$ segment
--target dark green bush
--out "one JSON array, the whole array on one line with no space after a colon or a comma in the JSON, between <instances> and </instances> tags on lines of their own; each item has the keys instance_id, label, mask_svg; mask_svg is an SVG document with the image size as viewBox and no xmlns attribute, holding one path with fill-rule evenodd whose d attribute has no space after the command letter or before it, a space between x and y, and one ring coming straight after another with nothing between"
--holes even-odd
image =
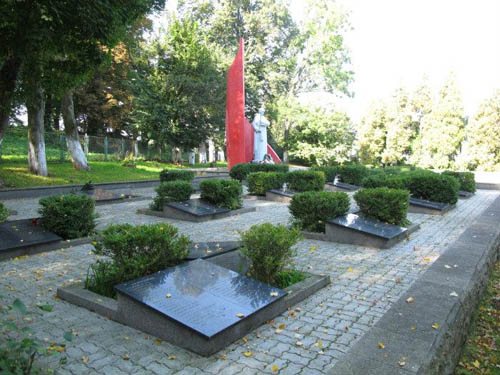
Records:
<instances>
[{"instance_id":1,"label":"dark green bush","mask_svg":"<svg viewBox=\"0 0 500 375\"><path fill-rule=\"evenodd\" d=\"M369 175L369 169L362 165L344 165L339 167L338 174L340 181L346 183L359 186L362 184L363 179Z\"/></svg>"},{"instance_id":2,"label":"dark green bush","mask_svg":"<svg viewBox=\"0 0 500 375\"><path fill-rule=\"evenodd\" d=\"M460 185L456 178L446 175L442 175L428 171L418 171L414 172L407 173L408 183L408 187L413 197L426 200L445 203L454 204L457 202L459 189Z\"/></svg>"},{"instance_id":3,"label":"dark green bush","mask_svg":"<svg viewBox=\"0 0 500 375\"><path fill-rule=\"evenodd\" d=\"M473 193L476 191L475 177L473 172L460 172L450 171L446 171L441 174L451 176L457 179L460 185L460 190L461 190Z\"/></svg>"},{"instance_id":4,"label":"dark green bush","mask_svg":"<svg viewBox=\"0 0 500 375\"><path fill-rule=\"evenodd\" d=\"M365 188L369 188L386 187L396 189L406 189L408 182L404 174L396 175L392 176L383 174L377 174L373 175L370 175L364 178L361 185Z\"/></svg>"},{"instance_id":5,"label":"dark green bush","mask_svg":"<svg viewBox=\"0 0 500 375\"><path fill-rule=\"evenodd\" d=\"M325 181L325 175L323 172L304 170L297 171L289 172L286 175L286 181L288 185L289 189L297 192L314 191L321 191L324 189Z\"/></svg>"},{"instance_id":6,"label":"dark green bush","mask_svg":"<svg viewBox=\"0 0 500 375\"><path fill-rule=\"evenodd\" d=\"M241 182L246 179L247 175L251 173L260 172L271 172L286 173L289 169L288 165L284 164L275 164L253 163L241 163L232 167L229 173L230 177L237 180Z\"/></svg>"},{"instance_id":7,"label":"dark green bush","mask_svg":"<svg viewBox=\"0 0 500 375\"><path fill-rule=\"evenodd\" d=\"M269 223L252 226L249 230L241 234L242 244L241 251L251 260L250 275L256 279L275 286L275 279L279 272L281 272L290 259L294 254L292 247L302 238L299 229L289 229L283 225L273 225Z\"/></svg>"},{"instance_id":8,"label":"dark green bush","mask_svg":"<svg viewBox=\"0 0 500 375\"><path fill-rule=\"evenodd\" d=\"M327 182L332 182L334 181L337 174L338 167L336 166L314 166L310 169L313 171L319 171L324 173Z\"/></svg>"},{"instance_id":9,"label":"dark green bush","mask_svg":"<svg viewBox=\"0 0 500 375\"><path fill-rule=\"evenodd\" d=\"M151 205L151 209L158 211L162 211L165 203L172 202L178 202L182 201L189 200L191 195L194 191L194 190L190 182L185 181L181 180L173 181L164 182L156 188L157 195L154 199Z\"/></svg>"},{"instance_id":10,"label":"dark green bush","mask_svg":"<svg viewBox=\"0 0 500 375\"><path fill-rule=\"evenodd\" d=\"M241 208L242 204L241 193L242 195L242 185L238 180L220 179L210 179L201 182L200 185L201 195L201 199L209 202L215 205L228 208L232 210Z\"/></svg>"},{"instance_id":11,"label":"dark green bush","mask_svg":"<svg viewBox=\"0 0 500 375\"><path fill-rule=\"evenodd\" d=\"M70 239L87 236L93 233L96 225L95 220L97 216L95 213L95 203L93 199L86 195L74 194L69 195L64 195L47 197L40 199L39 203L41 207L39 210L41 217L40 221L42 226L46 229L60 236L65 239Z\"/></svg>"},{"instance_id":12,"label":"dark green bush","mask_svg":"<svg viewBox=\"0 0 500 375\"><path fill-rule=\"evenodd\" d=\"M409 203L409 192L406 190L392 189L385 187L377 187L379 188L367 189L362 189L354 194L354 198L360 209L360 214L363 216L381 221L389 224L402 225L406 223L407 214Z\"/></svg>"},{"instance_id":13,"label":"dark green bush","mask_svg":"<svg viewBox=\"0 0 500 375\"><path fill-rule=\"evenodd\" d=\"M285 173L271 172L255 172L247 175L248 190L252 194L261 195L265 195L265 192L272 189L280 189L283 185L285 183L286 175Z\"/></svg>"},{"instance_id":14,"label":"dark green bush","mask_svg":"<svg viewBox=\"0 0 500 375\"><path fill-rule=\"evenodd\" d=\"M195 175L194 172L187 170L170 169L166 169L160 172L160 180L161 182L172 181L180 180L190 182L194 179Z\"/></svg>"},{"instance_id":15,"label":"dark green bush","mask_svg":"<svg viewBox=\"0 0 500 375\"><path fill-rule=\"evenodd\" d=\"M285 270L278 272L276 276L275 275L275 280L274 285L280 289L284 289L288 287L304 280L308 277L306 274L298 270L293 269L289 270L290 269L285 269Z\"/></svg>"},{"instance_id":16,"label":"dark green bush","mask_svg":"<svg viewBox=\"0 0 500 375\"><path fill-rule=\"evenodd\" d=\"M330 219L344 215L348 212L350 204L349 198L347 194L342 192L312 191L294 194L289 207L290 212L293 217L293 223L305 230L315 232L325 232L325 223Z\"/></svg>"},{"instance_id":17,"label":"dark green bush","mask_svg":"<svg viewBox=\"0 0 500 375\"><path fill-rule=\"evenodd\" d=\"M9 211L8 210L1 201L0 204L0 224L5 222L7 219L9 215Z\"/></svg>"},{"instance_id":18,"label":"dark green bush","mask_svg":"<svg viewBox=\"0 0 500 375\"><path fill-rule=\"evenodd\" d=\"M109 257L109 260L99 260L89 267L85 284L86 288L99 294L110 297L115 296L114 286L121 283L148 275L178 264L182 262L188 254L189 238L179 234L177 228L169 224L159 223L151 225L140 225L134 226L129 224L113 225L102 231L93 243L97 255Z\"/></svg>"}]
</instances>

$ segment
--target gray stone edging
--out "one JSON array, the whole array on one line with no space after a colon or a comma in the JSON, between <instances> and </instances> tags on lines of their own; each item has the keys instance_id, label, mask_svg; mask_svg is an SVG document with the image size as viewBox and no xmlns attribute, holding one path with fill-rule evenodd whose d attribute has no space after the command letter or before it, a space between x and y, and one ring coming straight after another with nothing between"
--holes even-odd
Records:
<instances>
[{"instance_id":1,"label":"gray stone edging","mask_svg":"<svg viewBox=\"0 0 500 375\"><path fill-rule=\"evenodd\" d=\"M349 352L336 363L329 374L348 375L386 375L399 374L442 375L453 374L467 336L471 318L475 311L483 290L488 281L491 267L499 256L500 236L500 196L465 231L421 276L410 288L384 315L367 334L362 337ZM408 297L413 297L414 302L408 303ZM385 348L381 349L378 343L383 343Z\"/></svg>"},{"instance_id":2,"label":"gray stone edging","mask_svg":"<svg viewBox=\"0 0 500 375\"><path fill-rule=\"evenodd\" d=\"M51 243L35 244L28 246L20 248L9 250L4 250L0 252L0 261L4 261L12 259L20 256L31 255L46 252L64 249L72 247L90 243L92 241L92 237L83 237L70 240L66 240L56 241Z\"/></svg>"}]
</instances>

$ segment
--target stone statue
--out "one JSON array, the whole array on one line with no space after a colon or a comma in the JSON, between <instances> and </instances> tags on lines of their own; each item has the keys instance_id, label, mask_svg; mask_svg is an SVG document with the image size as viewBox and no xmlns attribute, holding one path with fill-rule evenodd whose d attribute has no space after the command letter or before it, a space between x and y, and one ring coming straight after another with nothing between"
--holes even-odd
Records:
<instances>
[{"instance_id":1,"label":"stone statue","mask_svg":"<svg viewBox=\"0 0 500 375\"><path fill-rule=\"evenodd\" d=\"M258 113L255 116L251 126L255 129L254 140L254 162L263 162L264 158L267 153L267 129L270 125L270 122L265 118L264 113L265 112L264 108L260 108Z\"/></svg>"}]
</instances>

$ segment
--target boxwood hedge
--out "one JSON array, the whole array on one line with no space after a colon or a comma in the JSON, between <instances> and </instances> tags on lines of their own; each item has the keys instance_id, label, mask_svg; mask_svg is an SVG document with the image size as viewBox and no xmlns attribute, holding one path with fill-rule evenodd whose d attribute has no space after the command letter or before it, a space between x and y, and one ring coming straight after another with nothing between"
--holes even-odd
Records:
<instances>
[{"instance_id":1,"label":"boxwood hedge","mask_svg":"<svg viewBox=\"0 0 500 375\"><path fill-rule=\"evenodd\" d=\"M289 189L297 192L314 191L321 191L324 189L325 181L325 175L323 172L304 170L297 171L289 172L286 175L286 181L288 185Z\"/></svg>"},{"instance_id":2,"label":"boxwood hedge","mask_svg":"<svg viewBox=\"0 0 500 375\"><path fill-rule=\"evenodd\" d=\"M160 172L160 180L161 182L172 181L180 180L190 182L194 179L195 175L193 171L186 170L170 169L166 169Z\"/></svg>"},{"instance_id":3,"label":"boxwood hedge","mask_svg":"<svg viewBox=\"0 0 500 375\"><path fill-rule=\"evenodd\" d=\"M453 204L457 203L460 184L457 179L448 175L443 175L428 171L409 172L407 176L408 180L408 187L413 197L426 200L444 203Z\"/></svg>"},{"instance_id":4,"label":"boxwood hedge","mask_svg":"<svg viewBox=\"0 0 500 375\"><path fill-rule=\"evenodd\" d=\"M9 211L8 210L1 201L0 204L0 224L5 222L7 219L9 215Z\"/></svg>"},{"instance_id":5,"label":"boxwood hedge","mask_svg":"<svg viewBox=\"0 0 500 375\"><path fill-rule=\"evenodd\" d=\"M241 194L242 196L242 183L236 180L222 179L211 179L200 182L201 195L201 199L216 205L234 210L235 209L241 208L242 204Z\"/></svg>"},{"instance_id":6,"label":"boxwood hedge","mask_svg":"<svg viewBox=\"0 0 500 375\"><path fill-rule=\"evenodd\" d=\"M405 224L406 220L409 203L409 192L406 190L392 189L385 187L379 187L371 189L361 189L354 194L354 198L360 209L360 215L387 223L397 225L401 225Z\"/></svg>"},{"instance_id":7,"label":"boxwood hedge","mask_svg":"<svg viewBox=\"0 0 500 375\"><path fill-rule=\"evenodd\" d=\"M362 184L363 179L369 175L369 169L362 165L343 165L338 168L338 176L341 182L359 186Z\"/></svg>"},{"instance_id":8,"label":"boxwood hedge","mask_svg":"<svg viewBox=\"0 0 500 375\"><path fill-rule=\"evenodd\" d=\"M310 169L313 171L319 171L324 173L327 182L332 182L334 181L337 174L338 167L336 166L315 166Z\"/></svg>"},{"instance_id":9,"label":"boxwood hedge","mask_svg":"<svg viewBox=\"0 0 500 375\"><path fill-rule=\"evenodd\" d=\"M277 172L255 172L247 175L248 189L251 194L261 195L265 195L266 191L273 189L280 189L285 182L286 178L286 174Z\"/></svg>"},{"instance_id":10,"label":"boxwood hedge","mask_svg":"<svg viewBox=\"0 0 500 375\"><path fill-rule=\"evenodd\" d=\"M178 180L176 181L170 181L164 182L157 187L156 190L157 195L154 199L151 205L151 209L158 211L162 211L165 203L172 202L178 202L182 201L189 200L191 195L195 191L190 182L182 180Z\"/></svg>"},{"instance_id":11,"label":"boxwood hedge","mask_svg":"<svg viewBox=\"0 0 500 375\"><path fill-rule=\"evenodd\" d=\"M470 172L461 172L449 171L445 171L441 174L451 176L457 179L460 185L460 190L466 191L469 192L474 193L476 190L475 178L474 173Z\"/></svg>"},{"instance_id":12,"label":"boxwood hedge","mask_svg":"<svg viewBox=\"0 0 500 375\"><path fill-rule=\"evenodd\" d=\"M230 177L237 180L241 181L245 180L248 174L258 172L277 172L286 173L289 169L288 165L284 164L276 164L254 163L241 163L232 167L229 173Z\"/></svg>"}]
</instances>

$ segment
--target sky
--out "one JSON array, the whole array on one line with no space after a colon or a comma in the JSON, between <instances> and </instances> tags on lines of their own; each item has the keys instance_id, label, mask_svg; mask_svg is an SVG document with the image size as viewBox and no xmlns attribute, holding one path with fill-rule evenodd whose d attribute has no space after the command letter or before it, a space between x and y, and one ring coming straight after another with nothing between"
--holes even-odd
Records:
<instances>
[{"instance_id":1,"label":"sky","mask_svg":"<svg viewBox=\"0 0 500 375\"><path fill-rule=\"evenodd\" d=\"M355 73L355 80L352 86L355 97L342 103L353 119L359 119L372 101L378 98L388 98L395 89L402 85L412 90L421 82L424 75L428 76L431 87L437 91L450 71L455 72L464 102L466 114L473 115L479 103L500 88L500 0L336 0L350 11L350 22L353 29L346 34L345 42L351 52L352 68ZM294 14L301 6L302 0L293 0Z\"/></svg>"}]
</instances>

